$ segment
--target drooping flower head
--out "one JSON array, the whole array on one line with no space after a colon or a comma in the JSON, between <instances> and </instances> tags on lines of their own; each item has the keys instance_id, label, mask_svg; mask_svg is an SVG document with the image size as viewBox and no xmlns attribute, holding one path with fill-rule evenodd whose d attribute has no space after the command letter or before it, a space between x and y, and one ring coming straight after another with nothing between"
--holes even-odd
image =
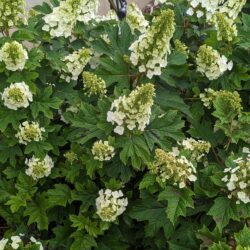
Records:
<instances>
[{"instance_id":1,"label":"drooping flower head","mask_svg":"<svg viewBox=\"0 0 250 250\"><path fill-rule=\"evenodd\" d=\"M45 24L42 29L50 32L51 37L59 37L63 36L67 38L71 36L73 30L78 20L82 22L87 23L94 18L97 12L98 7L99 3L99 0L67 0L60 2L60 6L54 8L52 13L49 14L44 17Z\"/></svg>"},{"instance_id":2,"label":"drooping flower head","mask_svg":"<svg viewBox=\"0 0 250 250\"><path fill-rule=\"evenodd\" d=\"M179 40L177 38L174 42L175 48L176 51L181 53L185 55L187 58L189 54L189 50L185 43L184 43Z\"/></svg>"},{"instance_id":3,"label":"drooping flower head","mask_svg":"<svg viewBox=\"0 0 250 250\"><path fill-rule=\"evenodd\" d=\"M130 27L133 33L136 30L142 32L140 33L144 33L145 32L147 27L148 27L148 22L145 18L142 12L136 3L130 3L129 5L128 3L127 11L126 20Z\"/></svg>"},{"instance_id":4,"label":"drooping flower head","mask_svg":"<svg viewBox=\"0 0 250 250\"><path fill-rule=\"evenodd\" d=\"M155 94L155 90L152 84L148 83L137 88L131 92L129 96L121 96L112 103L111 108L107 115L107 121L112 123L116 125L114 132L121 135L123 134L125 129L133 130L137 129L140 131L144 131L145 127L149 124L151 113L151 108L153 104L153 98Z\"/></svg>"},{"instance_id":5,"label":"drooping flower head","mask_svg":"<svg viewBox=\"0 0 250 250\"><path fill-rule=\"evenodd\" d=\"M11 42L6 42L0 50L0 61L3 61L5 64L7 69L11 71L23 70L25 65L28 58L28 54L27 51L23 48L22 44L19 43L15 41Z\"/></svg>"},{"instance_id":6,"label":"drooping flower head","mask_svg":"<svg viewBox=\"0 0 250 250\"><path fill-rule=\"evenodd\" d=\"M230 70L231 70L233 66L233 62L228 62L228 60L225 56L221 56L217 50L214 50L211 46L205 45L203 45L199 48L196 59L197 67L197 71L201 72L204 75L210 80L215 80L225 73L225 71Z\"/></svg>"},{"instance_id":7,"label":"drooping flower head","mask_svg":"<svg viewBox=\"0 0 250 250\"><path fill-rule=\"evenodd\" d=\"M16 136L19 140L19 143L22 144L27 145L28 142L35 141L40 141L43 139L42 134L46 130L42 127L40 127L38 122L34 122L28 123L30 122L26 121L21 124L20 123L18 134L17 132Z\"/></svg>"},{"instance_id":8,"label":"drooping flower head","mask_svg":"<svg viewBox=\"0 0 250 250\"><path fill-rule=\"evenodd\" d=\"M7 29L7 30L19 24L20 23L24 22L25 18L24 20L26 5L26 1L24 0L1 0L0 3L0 29Z\"/></svg>"},{"instance_id":9,"label":"drooping flower head","mask_svg":"<svg viewBox=\"0 0 250 250\"><path fill-rule=\"evenodd\" d=\"M106 86L106 84L104 80L93 73L85 71L82 75L83 77L84 89L85 93L89 96L95 95L98 96L103 97L105 96L107 91Z\"/></svg>"},{"instance_id":10,"label":"drooping flower head","mask_svg":"<svg viewBox=\"0 0 250 250\"><path fill-rule=\"evenodd\" d=\"M210 21L212 25L214 25L217 32L217 38L220 42L222 40L229 42L233 40L233 38L237 36L237 28L233 20L226 15L226 13L222 13L218 12L213 15Z\"/></svg>"},{"instance_id":11,"label":"drooping flower head","mask_svg":"<svg viewBox=\"0 0 250 250\"><path fill-rule=\"evenodd\" d=\"M182 155L178 155L180 151L174 152L166 152L161 149L156 149L155 154L155 161L147 165L149 169L152 174L156 175L156 179L159 184L165 186L163 185L171 184L180 188L183 188L187 186L189 182L193 182L197 179L195 175L196 170L191 161L189 161L186 157Z\"/></svg>"},{"instance_id":12,"label":"drooping flower head","mask_svg":"<svg viewBox=\"0 0 250 250\"><path fill-rule=\"evenodd\" d=\"M123 213L126 209L128 202L127 198L124 198L123 192L121 190L115 191L109 190L111 189L107 189L105 190L100 190L99 192L99 196L96 200L96 205L97 213L101 219L102 220L107 222L111 222L115 221L117 217Z\"/></svg>"},{"instance_id":13,"label":"drooping flower head","mask_svg":"<svg viewBox=\"0 0 250 250\"><path fill-rule=\"evenodd\" d=\"M69 79L76 80L77 80L79 75L81 74L83 70L90 60L91 58L92 52L90 49L86 48L82 48L65 57L64 60L66 64L67 68L67 72L66 73L71 75L71 77L66 77L66 81L68 82L71 80Z\"/></svg>"},{"instance_id":14,"label":"drooping flower head","mask_svg":"<svg viewBox=\"0 0 250 250\"><path fill-rule=\"evenodd\" d=\"M5 88L2 94L2 99L4 103L4 105L10 109L16 110L19 108L23 108L21 107L27 108L29 105L33 100L33 96L29 89L29 86L24 83L25 82L21 82L19 83L13 83L8 87Z\"/></svg>"},{"instance_id":15,"label":"drooping flower head","mask_svg":"<svg viewBox=\"0 0 250 250\"><path fill-rule=\"evenodd\" d=\"M34 155L32 158L28 159L26 159L25 163L28 167L25 172L28 176L30 176L35 180L45 177L49 176L51 172L51 170L54 166L54 164L51 158L47 155L46 155L44 159L36 158Z\"/></svg>"},{"instance_id":16,"label":"drooping flower head","mask_svg":"<svg viewBox=\"0 0 250 250\"><path fill-rule=\"evenodd\" d=\"M250 152L248 148L246 155L245 153L243 156L233 160L233 165L235 165L224 169L225 176L221 180L226 183L227 188L230 193L229 192L228 198L232 199L232 198L236 199L236 203L238 204L241 202L246 203L250 203Z\"/></svg>"},{"instance_id":17,"label":"drooping flower head","mask_svg":"<svg viewBox=\"0 0 250 250\"><path fill-rule=\"evenodd\" d=\"M91 151L95 159L99 161L107 161L111 160L114 156L115 155L114 151L114 147L110 146L108 141L104 141L100 140L100 141L95 142L92 147L92 149Z\"/></svg>"},{"instance_id":18,"label":"drooping flower head","mask_svg":"<svg viewBox=\"0 0 250 250\"><path fill-rule=\"evenodd\" d=\"M161 75L161 69L167 65L167 56L170 52L170 41L173 36L175 29L174 13L171 9L161 11L159 15L154 18L151 25L144 34L143 34L130 46L131 54L130 59L133 65L139 66L139 72L145 72L148 78L151 78L155 75Z\"/></svg>"}]
</instances>

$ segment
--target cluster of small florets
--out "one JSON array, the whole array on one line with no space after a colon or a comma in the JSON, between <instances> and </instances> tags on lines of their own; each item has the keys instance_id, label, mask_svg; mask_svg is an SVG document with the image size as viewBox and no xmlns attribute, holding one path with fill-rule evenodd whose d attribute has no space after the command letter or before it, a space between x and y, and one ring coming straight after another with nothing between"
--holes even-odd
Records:
<instances>
[{"instance_id":1,"label":"cluster of small florets","mask_svg":"<svg viewBox=\"0 0 250 250\"><path fill-rule=\"evenodd\" d=\"M25 0L14 0L16 1L8 0L1 0L0 3L0 28L1 30L5 30L24 22L25 21L24 16L25 16L26 2Z\"/></svg>"},{"instance_id":2,"label":"cluster of small florets","mask_svg":"<svg viewBox=\"0 0 250 250\"><path fill-rule=\"evenodd\" d=\"M219 9L220 12L227 14L229 18L236 19L244 6L246 4L246 0L227 0Z\"/></svg>"},{"instance_id":3,"label":"cluster of small florets","mask_svg":"<svg viewBox=\"0 0 250 250\"><path fill-rule=\"evenodd\" d=\"M40 127L38 122L34 122L28 123L30 122L26 121L21 124L20 123L18 134L17 132L16 136L18 139L20 144L28 145L27 144L28 142L35 141L40 141L43 139L42 134L46 130L42 127Z\"/></svg>"},{"instance_id":4,"label":"cluster of small florets","mask_svg":"<svg viewBox=\"0 0 250 250\"><path fill-rule=\"evenodd\" d=\"M210 19L211 15L215 13L217 10L219 6L225 0L188 0L188 1L190 5L186 13L191 16L193 16L195 13L198 19L199 18L205 15L207 19Z\"/></svg>"},{"instance_id":5,"label":"cluster of small florets","mask_svg":"<svg viewBox=\"0 0 250 250\"><path fill-rule=\"evenodd\" d=\"M67 0L65 1L61 1L59 6L53 9L53 12L49 14L44 17L45 25L43 26L43 30L48 31L52 37L59 37L63 36L66 37L70 37L75 26L78 20L82 22L87 23L95 17L99 4L99 0Z\"/></svg>"},{"instance_id":6,"label":"cluster of small florets","mask_svg":"<svg viewBox=\"0 0 250 250\"><path fill-rule=\"evenodd\" d=\"M104 141L100 140L100 141L95 142L92 147L92 153L95 159L99 161L107 161L111 160L114 156L115 155L114 151L114 147L110 146L108 141Z\"/></svg>"},{"instance_id":7,"label":"cluster of small florets","mask_svg":"<svg viewBox=\"0 0 250 250\"><path fill-rule=\"evenodd\" d=\"M216 99L217 98L222 98L225 103L231 107L239 115L241 114L242 110L242 100L238 92L236 91L232 92L224 90L216 91L210 88L209 89L205 89L205 92L200 94L201 101L203 102L204 106L210 109L211 108L213 103Z\"/></svg>"},{"instance_id":8,"label":"cluster of small florets","mask_svg":"<svg viewBox=\"0 0 250 250\"><path fill-rule=\"evenodd\" d=\"M68 82L70 82L71 78L73 80L77 80L79 76L82 72L86 65L87 65L91 58L92 52L90 49L86 48L82 48L65 57L64 60L66 64L67 68L67 72L65 73L71 74L71 77L62 75L62 78L66 78L64 79Z\"/></svg>"},{"instance_id":9,"label":"cluster of small florets","mask_svg":"<svg viewBox=\"0 0 250 250\"><path fill-rule=\"evenodd\" d=\"M20 235L12 236L8 239L9 238L2 238L0 241L0 250L4 250L4 249L8 250L17 249L37 249L42 250L44 249L41 242L37 241L33 236L28 239L31 240L27 243L24 243L24 242L22 238L23 237L25 236L22 234L18 234ZM27 242L26 239L25 242Z\"/></svg>"},{"instance_id":10,"label":"cluster of small florets","mask_svg":"<svg viewBox=\"0 0 250 250\"><path fill-rule=\"evenodd\" d=\"M76 155L73 151L69 151L65 153L64 152L64 156L68 162L72 165L74 161L78 160L77 153Z\"/></svg>"},{"instance_id":11,"label":"cluster of small florets","mask_svg":"<svg viewBox=\"0 0 250 250\"><path fill-rule=\"evenodd\" d=\"M105 15L100 15L102 16L96 15L94 21L98 22L97 23L101 22L112 21L117 21L119 20L117 15L115 11L116 10L111 10L113 9L109 10L107 14Z\"/></svg>"},{"instance_id":12,"label":"cluster of small florets","mask_svg":"<svg viewBox=\"0 0 250 250\"><path fill-rule=\"evenodd\" d=\"M243 153L245 149L245 154L241 157L238 158L233 161L234 165L235 166L224 169L225 176L221 179L226 183L227 188L230 193L228 196L231 200L231 198L235 198L237 200L236 203L238 204L241 202L246 203L250 203L250 150L245 148L243 151Z\"/></svg>"},{"instance_id":13,"label":"cluster of small florets","mask_svg":"<svg viewBox=\"0 0 250 250\"><path fill-rule=\"evenodd\" d=\"M51 170L54 166L54 164L51 158L47 154L44 159L36 158L34 155L32 158L28 159L26 159L25 163L28 167L25 172L28 176L30 176L35 180L45 177L49 176L51 172Z\"/></svg>"},{"instance_id":14,"label":"cluster of small florets","mask_svg":"<svg viewBox=\"0 0 250 250\"><path fill-rule=\"evenodd\" d=\"M219 51L215 50L210 46L206 45L203 45L199 48L196 59L197 67L197 71L201 72L204 75L210 80L214 80L219 78L225 71L230 70L231 70L233 66L233 62L228 62L228 60L224 55L220 57Z\"/></svg>"},{"instance_id":15,"label":"cluster of small florets","mask_svg":"<svg viewBox=\"0 0 250 250\"><path fill-rule=\"evenodd\" d=\"M101 219L102 221L111 222L115 221L117 217L123 213L125 211L128 204L128 199L124 197L123 193L121 190L115 191L109 190L111 189L108 189L104 190L100 190L99 192L99 196L96 200L96 205L97 213Z\"/></svg>"},{"instance_id":16,"label":"cluster of small florets","mask_svg":"<svg viewBox=\"0 0 250 250\"><path fill-rule=\"evenodd\" d=\"M12 84L8 87L5 88L2 94L2 99L4 103L4 105L10 109L16 110L19 108L23 108L21 107L27 108L29 105L33 100L33 96L29 89L29 88L30 87L23 82L19 82L21 83L16 83Z\"/></svg>"},{"instance_id":17,"label":"cluster of small florets","mask_svg":"<svg viewBox=\"0 0 250 250\"><path fill-rule=\"evenodd\" d=\"M131 92L129 96L121 96L112 103L110 111L107 114L107 121L117 125L113 132L122 135L126 128L130 130L138 129L140 131L144 131L145 127L149 124L151 113L151 108L153 104L153 98L155 95L155 90L153 84L146 84L136 88L136 89Z\"/></svg>"},{"instance_id":18,"label":"cluster of small florets","mask_svg":"<svg viewBox=\"0 0 250 250\"><path fill-rule=\"evenodd\" d=\"M106 84L104 80L93 73L85 71L82 75L83 79L84 86L84 90L86 94L86 95L90 96L95 95L101 97L101 98L106 96L107 91L106 86Z\"/></svg>"},{"instance_id":19,"label":"cluster of small florets","mask_svg":"<svg viewBox=\"0 0 250 250\"><path fill-rule=\"evenodd\" d=\"M211 145L209 142L201 140L196 140L193 138L188 138L184 140L179 144L183 147L183 149L188 151L191 152L191 160L199 162L197 161L199 161L206 155L204 154L208 154L211 147Z\"/></svg>"},{"instance_id":20,"label":"cluster of small florets","mask_svg":"<svg viewBox=\"0 0 250 250\"><path fill-rule=\"evenodd\" d=\"M140 33L144 33L145 32L147 28L149 23L148 22L145 18L142 12L138 6L138 5L134 3L129 3L127 9L127 13L126 20L130 27L133 33L136 30L142 32Z\"/></svg>"},{"instance_id":21,"label":"cluster of small florets","mask_svg":"<svg viewBox=\"0 0 250 250\"><path fill-rule=\"evenodd\" d=\"M148 169L149 167L150 172L156 175L156 180L159 184L165 186L169 181L169 184L183 188L187 186L189 182L193 182L197 179L196 175L196 170L192 162L188 160L185 156L181 155L178 150L174 150L171 152L166 152L161 149L156 149L155 154L155 162L148 164Z\"/></svg>"},{"instance_id":22,"label":"cluster of small florets","mask_svg":"<svg viewBox=\"0 0 250 250\"><path fill-rule=\"evenodd\" d=\"M21 44L15 41L11 42L8 42L4 44L0 51L0 61L3 61L6 66L6 70L7 69L11 71L23 70L24 67L28 58L28 54L27 52Z\"/></svg>"},{"instance_id":23,"label":"cluster of small florets","mask_svg":"<svg viewBox=\"0 0 250 250\"><path fill-rule=\"evenodd\" d=\"M178 39L177 38L174 42L175 48L176 51L181 53L185 55L187 58L189 54L189 50L185 43L182 42Z\"/></svg>"},{"instance_id":24,"label":"cluster of small florets","mask_svg":"<svg viewBox=\"0 0 250 250\"><path fill-rule=\"evenodd\" d=\"M173 36L175 29L174 12L171 10L162 10L160 14L153 19L152 24L138 39L130 46L131 54L130 59L132 64L139 67L139 72L145 72L150 79L155 75L161 75L161 68L166 67L167 65L167 56L170 52L170 41Z\"/></svg>"},{"instance_id":25,"label":"cluster of small florets","mask_svg":"<svg viewBox=\"0 0 250 250\"><path fill-rule=\"evenodd\" d=\"M214 25L217 32L217 38L220 42L222 40L227 41L229 42L233 40L233 38L237 36L237 29L236 25L232 19L230 18L224 13L216 12L218 13L213 14L211 19L210 22Z\"/></svg>"}]
</instances>

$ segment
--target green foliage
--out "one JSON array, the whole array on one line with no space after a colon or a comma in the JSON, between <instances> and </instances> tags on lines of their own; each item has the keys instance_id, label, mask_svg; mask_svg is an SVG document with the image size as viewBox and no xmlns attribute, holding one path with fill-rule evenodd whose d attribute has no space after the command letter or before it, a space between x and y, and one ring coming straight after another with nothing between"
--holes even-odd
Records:
<instances>
[{"instance_id":1,"label":"green foliage","mask_svg":"<svg viewBox=\"0 0 250 250\"><path fill-rule=\"evenodd\" d=\"M201 17L185 15L191 1L171 0L161 4L150 13L143 13L150 26L162 10L171 9L175 12L175 31L170 43L166 66L157 68L158 74L148 78L146 72L134 63L131 54L132 46L142 34L142 30L132 30L127 20L101 20L97 17L87 23L77 20L69 37L54 37L46 30L44 17L65 1L51 0L31 10L26 24L20 24L11 31L4 27L0 30L0 50L6 42L18 41L27 52L28 57L23 69L9 70L0 53L0 170L0 237L8 238L14 235L25 234L25 244L17 249L38 250L38 246L27 243L33 235L43 243L44 249L55 250L124 250L128 249L163 250L196 250L200 249L219 250L245 250L250 248L249 220L250 216L249 166L250 120L249 96L250 90L250 23L249 4L245 6L233 22L237 25L238 34L231 42L218 41L215 27L206 20L206 13ZM233 63L232 69L228 69L216 79L211 80L197 70L197 53L201 45L210 46ZM121 190L128 203L119 215L114 215L112 209L119 205L105 207L107 214L116 217L114 221L103 221L97 212L101 205L96 202L101 189ZM27 105L12 110L6 103L4 92L11 84L25 82L31 96ZM107 93L103 98L85 95L82 71L90 72L105 81ZM82 70L82 62L69 67L63 59L84 47L92 50L92 58ZM92 151L93 144L98 141L106 142L114 149L113 154L103 161L95 157ZM152 99L145 95L131 101L130 92L149 82L155 94ZM155 163L155 152L158 148L165 151L165 158L159 160L159 171L155 172L149 167ZM39 124L39 136L32 130L20 131L25 121ZM144 50L148 53L157 52L160 42L166 44L154 35L152 46ZM176 48L176 39L186 44L187 48L184 53ZM210 151L202 152L200 140L212 145ZM225 178L233 168L238 179L234 178ZM172 177L183 177L183 183L178 179L172 182ZM74 71L79 68L79 76L74 78ZM145 109L147 102L152 101L152 107ZM216 65L205 69L216 71ZM187 178L187 171L194 173ZM191 143L193 137L198 146ZM143 17L136 17L135 23ZM243 169L240 176L237 169ZM231 98L234 94L240 98Z\"/></svg>"}]
</instances>

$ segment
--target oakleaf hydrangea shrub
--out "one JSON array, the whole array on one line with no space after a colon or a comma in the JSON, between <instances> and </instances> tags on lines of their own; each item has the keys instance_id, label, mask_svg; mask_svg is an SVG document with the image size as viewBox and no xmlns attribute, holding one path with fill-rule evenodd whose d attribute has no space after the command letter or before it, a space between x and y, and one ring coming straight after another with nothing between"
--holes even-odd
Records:
<instances>
[{"instance_id":1,"label":"oakleaf hydrangea shrub","mask_svg":"<svg viewBox=\"0 0 250 250\"><path fill-rule=\"evenodd\" d=\"M126 17L121 20L113 8L104 16L99 14L98 9L102 1L94 0L52 0L45 2L26 13L25 1L0 0L0 141L0 249L5 250L64 250L83 250L168 249L172 250L229 249L245 250L250 248L250 78L249 74L250 52L250 4L245 0L158 0L145 10L140 9L136 3L128 3Z\"/></svg>"}]
</instances>

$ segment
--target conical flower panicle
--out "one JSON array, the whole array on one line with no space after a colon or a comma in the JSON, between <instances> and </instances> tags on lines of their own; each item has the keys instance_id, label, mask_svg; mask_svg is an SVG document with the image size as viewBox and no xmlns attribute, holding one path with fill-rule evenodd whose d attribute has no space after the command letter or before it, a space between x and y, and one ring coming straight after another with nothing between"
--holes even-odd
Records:
<instances>
[{"instance_id":1,"label":"conical flower panicle","mask_svg":"<svg viewBox=\"0 0 250 250\"><path fill-rule=\"evenodd\" d=\"M167 65L167 54L170 53L170 41L173 36L175 29L174 13L171 9L161 11L159 15L154 18L151 25L144 34L139 37L138 40L133 43L130 48L131 52L130 60L134 66L139 66L139 71L146 73L148 78L151 78L155 75L161 75L161 69Z\"/></svg>"},{"instance_id":2,"label":"conical flower panicle","mask_svg":"<svg viewBox=\"0 0 250 250\"><path fill-rule=\"evenodd\" d=\"M117 99L113 101L110 111L107 114L107 121L113 124L117 125L113 132L122 135L126 128L130 130L138 129L140 131L144 131L145 127L149 124L151 113L151 108L153 104L153 98L155 95L155 90L152 84L148 83L139 87L132 91L128 97L122 96Z\"/></svg>"}]
</instances>

